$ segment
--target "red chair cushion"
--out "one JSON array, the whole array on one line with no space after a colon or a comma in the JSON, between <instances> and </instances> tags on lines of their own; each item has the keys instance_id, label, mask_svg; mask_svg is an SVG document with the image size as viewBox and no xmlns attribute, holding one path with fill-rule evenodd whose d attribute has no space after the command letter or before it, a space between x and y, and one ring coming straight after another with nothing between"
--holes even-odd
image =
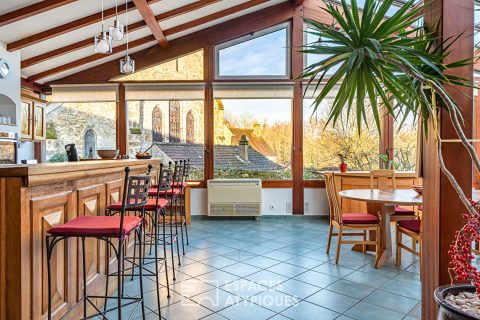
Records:
<instances>
[{"instance_id":1,"label":"red chair cushion","mask_svg":"<svg viewBox=\"0 0 480 320\"><path fill-rule=\"evenodd\" d=\"M399 221L398 224L399 226L405 229L420 234L421 220L401 220L403 221Z\"/></svg>"},{"instance_id":2,"label":"red chair cushion","mask_svg":"<svg viewBox=\"0 0 480 320\"><path fill-rule=\"evenodd\" d=\"M120 233L120 216L80 216L64 224L53 227L47 231L49 234L59 236L95 236L118 237ZM138 226L143 222L142 218L134 216L125 216L123 226L122 235L125 236L129 234Z\"/></svg>"},{"instance_id":3,"label":"red chair cushion","mask_svg":"<svg viewBox=\"0 0 480 320\"><path fill-rule=\"evenodd\" d=\"M181 192L181 190L177 188L172 189L174 190L170 189L166 192L166 194L169 196L175 195L176 196L180 194ZM158 189L156 188L150 188L148 192L148 196L152 197L156 197L157 195ZM160 196L165 196L165 193L163 190L161 193L160 191Z\"/></svg>"},{"instance_id":4,"label":"red chair cushion","mask_svg":"<svg viewBox=\"0 0 480 320\"><path fill-rule=\"evenodd\" d=\"M155 199L149 198L146 205L145 206L145 210L148 211L153 211L157 209L156 204L156 197ZM122 202L117 202L110 204L107 208L108 210L115 211L120 211L122 208ZM165 199L161 198L159 198L158 202L158 206L159 208L163 208L167 206L169 202ZM140 211L143 209L140 207L129 207L131 208L126 208L126 211Z\"/></svg>"},{"instance_id":5,"label":"red chair cushion","mask_svg":"<svg viewBox=\"0 0 480 320\"><path fill-rule=\"evenodd\" d=\"M376 224L380 221L379 220L376 216L366 213L343 213L342 216L343 223L348 224Z\"/></svg>"},{"instance_id":6,"label":"red chair cushion","mask_svg":"<svg viewBox=\"0 0 480 320\"><path fill-rule=\"evenodd\" d=\"M415 215L415 211L413 210L399 207L395 207L395 215Z\"/></svg>"},{"instance_id":7,"label":"red chair cushion","mask_svg":"<svg viewBox=\"0 0 480 320\"><path fill-rule=\"evenodd\" d=\"M181 182L183 183L177 183L173 184L176 188L185 187L187 187L187 183L185 182ZM158 184L152 184L151 187L156 188L158 187Z\"/></svg>"}]
</instances>

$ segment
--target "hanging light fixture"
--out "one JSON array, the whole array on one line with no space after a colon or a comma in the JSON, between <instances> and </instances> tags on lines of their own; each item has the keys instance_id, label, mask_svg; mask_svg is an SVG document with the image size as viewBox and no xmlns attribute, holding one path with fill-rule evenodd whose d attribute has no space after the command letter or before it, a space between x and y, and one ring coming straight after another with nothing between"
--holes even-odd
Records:
<instances>
[{"instance_id":1,"label":"hanging light fixture","mask_svg":"<svg viewBox=\"0 0 480 320\"><path fill-rule=\"evenodd\" d=\"M115 12L116 10L115 16L114 25L109 27L109 34L115 42L116 41L122 41L124 37L124 26L119 22L118 17L118 11L117 0L115 0ZM126 5L126 7L126 12L128 9Z\"/></svg>"},{"instance_id":2,"label":"hanging light fixture","mask_svg":"<svg viewBox=\"0 0 480 320\"><path fill-rule=\"evenodd\" d=\"M128 52L129 47L128 22L128 10L127 10L126 11L126 19L125 24L126 28L125 33L126 31L126 53L124 58L120 60L120 72L123 74L131 74L135 72L135 61L129 57ZM127 4L128 1L126 0L126 9L127 9Z\"/></svg>"},{"instance_id":3,"label":"hanging light fixture","mask_svg":"<svg viewBox=\"0 0 480 320\"><path fill-rule=\"evenodd\" d=\"M112 38L104 29L104 5L103 0L102 1L102 30L100 34L99 35L94 37L95 51L97 53L106 54L110 54L112 51Z\"/></svg>"}]
</instances>

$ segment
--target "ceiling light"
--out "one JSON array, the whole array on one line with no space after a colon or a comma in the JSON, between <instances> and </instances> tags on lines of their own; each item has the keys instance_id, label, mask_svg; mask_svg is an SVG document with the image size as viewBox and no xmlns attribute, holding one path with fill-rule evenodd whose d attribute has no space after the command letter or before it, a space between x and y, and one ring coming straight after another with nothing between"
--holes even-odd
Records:
<instances>
[{"instance_id":1,"label":"ceiling light","mask_svg":"<svg viewBox=\"0 0 480 320\"><path fill-rule=\"evenodd\" d=\"M132 59L127 55L122 59L120 61L120 72L123 74L131 74L135 72L135 61Z\"/></svg>"},{"instance_id":2,"label":"ceiling light","mask_svg":"<svg viewBox=\"0 0 480 320\"><path fill-rule=\"evenodd\" d=\"M115 2L115 12L116 10L115 16L114 25L109 27L109 35L116 41L122 41L124 37L124 26L119 22L118 17L118 7L117 0ZM126 5L126 7L126 12L128 9Z\"/></svg>"},{"instance_id":3,"label":"ceiling light","mask_svg":"<svg viewBox=\"0 0 480 320\"><path fill-rule=\"evenodd\" d=\"M101 33L97 36L94 37L95 52L97 53L106 54L110 54L112 51L112 36L108 34L107 33L104 29L104 5L103 0L102 1L102 26Z\"/></svg>"},{"instance_id":4,"label":"ceiling light","mask_svg":"<svg viewBox=\"0 0 480 320\"><path fill-rule=\"evenodd\" d=\"M126 28L125 32L126 34L126 49L125 56L124 58L120 60L120 72L123 74L131 74L135 72L135 61L129 57L128 52L129 47L128 26L128 15L127 0L125 4L126 10L125 24Z\"/></svg>"}]
</instances>

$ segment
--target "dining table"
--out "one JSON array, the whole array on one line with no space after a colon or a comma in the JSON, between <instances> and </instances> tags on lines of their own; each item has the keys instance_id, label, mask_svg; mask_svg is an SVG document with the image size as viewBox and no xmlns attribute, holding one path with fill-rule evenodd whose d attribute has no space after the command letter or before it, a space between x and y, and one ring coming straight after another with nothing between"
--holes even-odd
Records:
<instances>
[{"instance_id":1,"label":"dining table","mask_svg":"<svg viewBox=\"0 0 480 320\"><path fill-rule=\"evenodd\" d=\"M350 189L348 190L339 191L339 196L346 199L361 201L365 201L367 204L372 204L380 208L380 222L381 226L380 237L380 248L379 253L375 258L375 268L381 268L384 264L392 255L391 226L391 221L390 217L395 213L395 206L422 206L422 196L412 189L392 189L388 190L372 189Z\"/></svg>"}]
</instances>

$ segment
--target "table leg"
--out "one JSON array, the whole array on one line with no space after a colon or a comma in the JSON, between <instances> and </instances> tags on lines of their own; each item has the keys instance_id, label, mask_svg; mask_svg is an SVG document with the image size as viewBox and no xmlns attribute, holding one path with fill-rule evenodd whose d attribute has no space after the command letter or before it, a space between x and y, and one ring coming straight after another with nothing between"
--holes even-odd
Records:
<instances>
[{"instance_id":1,"label":"table leg","mask_svg":"<svg viewBox=\"0 0 480 320\"><path fill-rule=\"evenodd\" d=\"M394 206L383 205L381 213L381 222L380 247L379 254L375 260L375 267L378 268L382 267L387 260L392 256L391 228L390 221L390 217L394 212Z\"/></svg>"}]
</instances>

